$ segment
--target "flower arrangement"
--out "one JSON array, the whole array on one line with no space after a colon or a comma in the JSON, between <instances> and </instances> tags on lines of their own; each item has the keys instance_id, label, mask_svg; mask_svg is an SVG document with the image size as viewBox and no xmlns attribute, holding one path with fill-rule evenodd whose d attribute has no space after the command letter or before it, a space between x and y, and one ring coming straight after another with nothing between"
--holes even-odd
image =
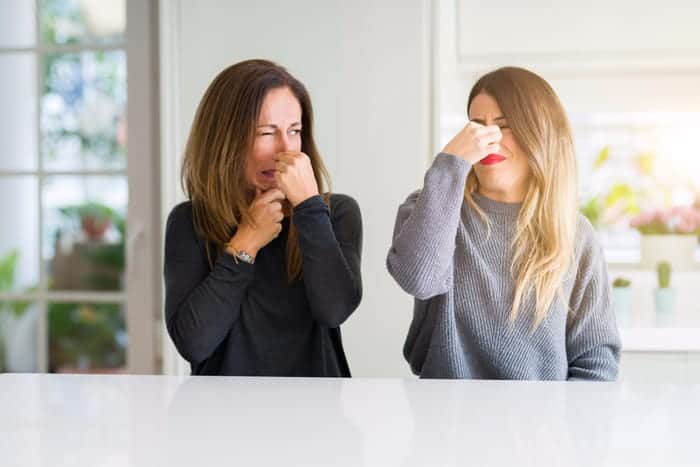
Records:
<instances>
[{"instance_id":1,"label":"flower arrangement","mask_svg":"<svg viewBox=\"0 0 700 467\"><path fill-rule=\"evenodd\" d=\"M643 235L668 235L672 234L689 235L700 235L700 209L694 207L684 206L677 206L669 209L649 211L641 214L631 219L630 226L636 229Z\"/></svg>"}]
</instances>

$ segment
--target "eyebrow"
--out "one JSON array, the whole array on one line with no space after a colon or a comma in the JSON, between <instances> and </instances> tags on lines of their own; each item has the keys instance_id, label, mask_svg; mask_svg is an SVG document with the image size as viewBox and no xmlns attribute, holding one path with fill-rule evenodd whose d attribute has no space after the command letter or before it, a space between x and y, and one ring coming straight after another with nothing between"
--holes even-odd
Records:
<instances>
[{"instance_id":1,"label":"eyebrow","mask_svg":"<svg viewBox=\"0 0 700 467\"><path fill-rule=\"evenodd\" d=\"M484 125L486 125L486 124L485 120L474 118L475 119L471 119L471 121ZM500 116L493 119L494 121L505 120L507 119L504 116Z\"/></svg>"},{"instance_id":2,"label":"eyebrow","mask_svg":"<svg viewBox=\"0 0 700 467\"><path fill-rule=\"evenodd\" d=\"M257 125L257 128L265 128L265 127L274 129L278 129L278 126L274 124L260 124L262 125ZM301 122L295 122L291 124L290 127L296 126L300 126L301 124Z\"/></svg>"}]
</instances>

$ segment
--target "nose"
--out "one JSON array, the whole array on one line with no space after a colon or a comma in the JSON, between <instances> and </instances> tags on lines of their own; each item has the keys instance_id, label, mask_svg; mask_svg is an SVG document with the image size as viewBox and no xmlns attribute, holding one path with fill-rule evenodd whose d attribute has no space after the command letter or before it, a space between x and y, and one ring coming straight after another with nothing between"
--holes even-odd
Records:
<instances>
[{"instance_id":1,"label":"nose","mask_svg":"<svg viewBox=\"0 0 700 467\"><path fill-rule=\"evenodd\" d=\"M290 137L287 133L281 131L278 141L278 152L287 152L292 151L295 149Z\"/></svg>"}]
</instances>

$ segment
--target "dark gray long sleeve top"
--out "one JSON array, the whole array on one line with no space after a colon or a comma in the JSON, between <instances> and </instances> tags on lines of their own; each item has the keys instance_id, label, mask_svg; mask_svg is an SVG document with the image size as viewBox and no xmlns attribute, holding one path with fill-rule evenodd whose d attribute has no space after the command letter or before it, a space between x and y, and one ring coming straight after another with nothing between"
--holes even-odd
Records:
<instances>
[{"instance_id":1,"label":"dark gray long sleeve top","mask_svg":"<svg viewBox=\"0 0 700 467\"><path fill-rule=\"evenodd\" d=\"M295 207L292 218L297 228L303 268L303 277L289 285L286 268L286 245L290 219L285 217L281 234L259 251L254 264L237 261L229 254L222 252L211 269L206 257L205 243L194 231L191 201L174 207L167 221L164 262L166 327L179 353L190 362L193 374L202 375L273 376L351 376L341 341L340 326L359 305L362 293L360 270L362 227L359 205L351 197L335 194L330 197L330 210L319 195L311 198Z\"/></svg>"}]
</instances>

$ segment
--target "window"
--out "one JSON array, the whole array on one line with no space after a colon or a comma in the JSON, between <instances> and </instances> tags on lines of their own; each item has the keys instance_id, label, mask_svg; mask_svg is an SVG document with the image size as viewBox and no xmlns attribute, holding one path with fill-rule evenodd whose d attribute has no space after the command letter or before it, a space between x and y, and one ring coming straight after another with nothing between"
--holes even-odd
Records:
<instances>
[{"instance_id":1,"label":"window","mask_svg":"<svg viewBox=\"0 0 700 467\"><path fill-rule=\"evenodd\" d=\"M135 189L129 174L127 132L127 87L126 0L8 0L3 3L0 31L0 138L5 143L0 158L0 217L5 222L0 232L0 371L99 372L126 372L129 342L127 309L130 293L126 271L129 196Z\"/></svg>"}]
</instances>

